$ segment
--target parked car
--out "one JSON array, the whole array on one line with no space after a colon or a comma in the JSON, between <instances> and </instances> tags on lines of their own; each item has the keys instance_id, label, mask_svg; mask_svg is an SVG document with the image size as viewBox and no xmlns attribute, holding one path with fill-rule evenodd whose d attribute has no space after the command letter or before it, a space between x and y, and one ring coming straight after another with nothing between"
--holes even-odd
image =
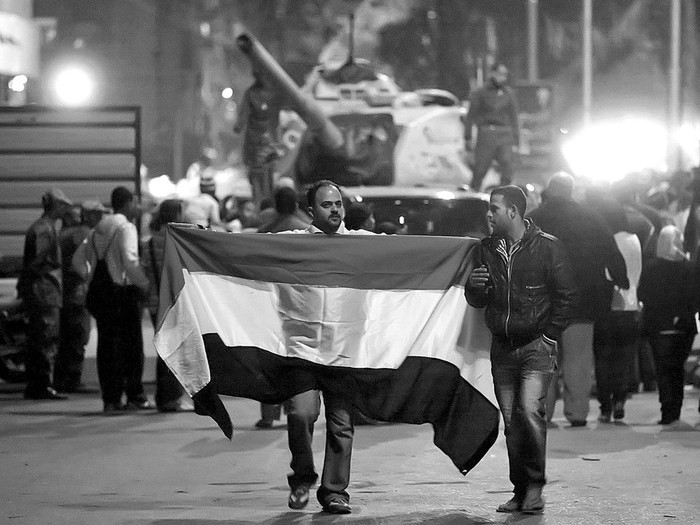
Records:
<instances>
[{"instance_id":1,"label":"parked car","mask_svg":"<svg viewBox=\"0 0 700 525\"><path fill-rule=\"evenodd\" d=\"M417 235L468 236L482 239L489 234L488 223L486 217L489 202L487 195L460 188L450 189L430 187L368 186L366 187L347 187L343 191L350 202L363 202L369 204L373 211L377 225L386 222L392 222L398 227L404 229L407 235Z\"/></svg>"}]
</instances>

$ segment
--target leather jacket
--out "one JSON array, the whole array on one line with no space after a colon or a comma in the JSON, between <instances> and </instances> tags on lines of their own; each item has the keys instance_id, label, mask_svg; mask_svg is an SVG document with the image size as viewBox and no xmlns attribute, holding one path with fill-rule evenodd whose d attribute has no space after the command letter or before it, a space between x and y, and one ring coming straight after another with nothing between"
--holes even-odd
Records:
<instances>
[{"instance_id":1,"label":"leather jacket","mask_svg":"<svg viewBox=\"0 0 700 525\"><path fill-rule=\"evenodd\" d=\"M505 240L494 235L481 240L474 262L475 267L484 264L488 269L492 280L488 287L479 289L465 286L465 293L468 303L477 308L486 306L485 319L487 325L495 337L507 340L514 347L520 347L542 336L553 342L558 340L562 332L573 319L578 296L572 270L563 245L558 239L541 231L531 220L526 220L527 228L523 238L509 253Z\"/></svg>"}]
</instances>

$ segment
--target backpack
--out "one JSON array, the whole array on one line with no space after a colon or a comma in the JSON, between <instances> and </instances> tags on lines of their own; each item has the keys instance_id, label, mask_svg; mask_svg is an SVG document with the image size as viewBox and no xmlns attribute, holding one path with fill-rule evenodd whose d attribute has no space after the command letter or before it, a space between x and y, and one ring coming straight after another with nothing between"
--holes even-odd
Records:
<instances>
[{"instance_id":1,"label":"backpack","mask_svg":"<svg viewBox=\"0 0 700 525\"><path fill-rule=\"evenodd\" d=\"M90 314L97 320L101 320L110 315L110 305L114 299L117 290L117 286L112 279L107 266L106 257L112 242L117 233L115 233L109 243L102 259L98 259L88 287L85 306ZM93 237L93 250L94 248L94 235Z\"/></svg>"}]
</instances>

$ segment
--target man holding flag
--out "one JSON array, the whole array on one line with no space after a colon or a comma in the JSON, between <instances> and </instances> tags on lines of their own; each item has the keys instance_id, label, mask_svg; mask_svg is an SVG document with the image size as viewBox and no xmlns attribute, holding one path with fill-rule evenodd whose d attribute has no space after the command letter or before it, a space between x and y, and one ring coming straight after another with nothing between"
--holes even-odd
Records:
<instances>
[{"instance_id":1,"label":"man holding flag","mask_svg":"<svg viewBox=\"0 0 700 525\"><path fill-rule=\"evenodd\" d=\"M346 490L349 484L351 458L354 429L353 415L354 409L352 402L345 397L325 390L324 398L326 425L326 438L324 466L317 498L326 512L337 514L350 514L349 496ZM290 489L288 504L291 509L303 509L308 503L310 488L318 477L314 465L312 446L314 424L320 414L320 399L318 390L310 390L297 395L285 403L288 425L288 441L292 457L291 466L293 473L288 478ZM308 210L314 220L306 230L295 230L291 233L304 233L324 235L349 234L359 235L371 233L366 231L348 231L343 222L345 211L339 186L328 180L321 180L312 185L307 192Z\"/></svg>"},{"instance_id":2,"label":"man holding flag","mask_svg":"<svg viewBox=\"0 0 700 525\"><path fill-rule=\"evenodd\" d=\"M493 335L491 349L492 373L498 402L503 416L510 469L510 479L514 486L514 497L497 508L499 512L541 513L544 509L542 490L545 483L546 434L545 401L550 381L557 365L556 346L561 333L571 320L577 293L572 272L561 241L541 231L531 220L525 219L526 199L522 189L513 185L498 187L492 191L487 215L493 234L482 240L465 292L469 304L477 308L486 307L486 322Z\"/></svg>"}]
</instances>

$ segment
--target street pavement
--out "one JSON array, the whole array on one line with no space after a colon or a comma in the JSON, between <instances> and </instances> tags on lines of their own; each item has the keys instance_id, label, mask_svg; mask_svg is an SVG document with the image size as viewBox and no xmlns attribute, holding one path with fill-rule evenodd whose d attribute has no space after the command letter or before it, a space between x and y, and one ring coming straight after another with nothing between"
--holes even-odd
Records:
<instances>
[{"instance_id":1,"label":"street pavement","mask_svg":"<svg viewBox=\"0 0 700 525\"><path fill-rule=\"evenodd\" d=\"M259 404L246 399L224 398L235 425L233 440L228 441L211 419L190 413L160 414L154 411L131 412L109 417L104 416L98 391L72 395L68 401L27 401L21 398L22 385L0 384L0 524L126 524L130 525L297 524L349 523L358 524L557 524L700 524L700 419L697 390L687 387L681 425L670 429L654 424L660 415L656 393L635 394L628 402L625 424L597 424L594 400L587 428L571 428L564 420L560 401L549 433L547 507L542 516L496 514L495 508L510 497L505 444L502 434L484 459L465 478L432 443L432 429L428 426L382 424L356 428L350 495L353 514L342 516L323 514L314 497L304 511L291 511L286 504L289 455L284 425L268 430L254 430ZM323 460L324 424L318 421L313 445L319 471Z\"/></svg>"}]
</instances>

